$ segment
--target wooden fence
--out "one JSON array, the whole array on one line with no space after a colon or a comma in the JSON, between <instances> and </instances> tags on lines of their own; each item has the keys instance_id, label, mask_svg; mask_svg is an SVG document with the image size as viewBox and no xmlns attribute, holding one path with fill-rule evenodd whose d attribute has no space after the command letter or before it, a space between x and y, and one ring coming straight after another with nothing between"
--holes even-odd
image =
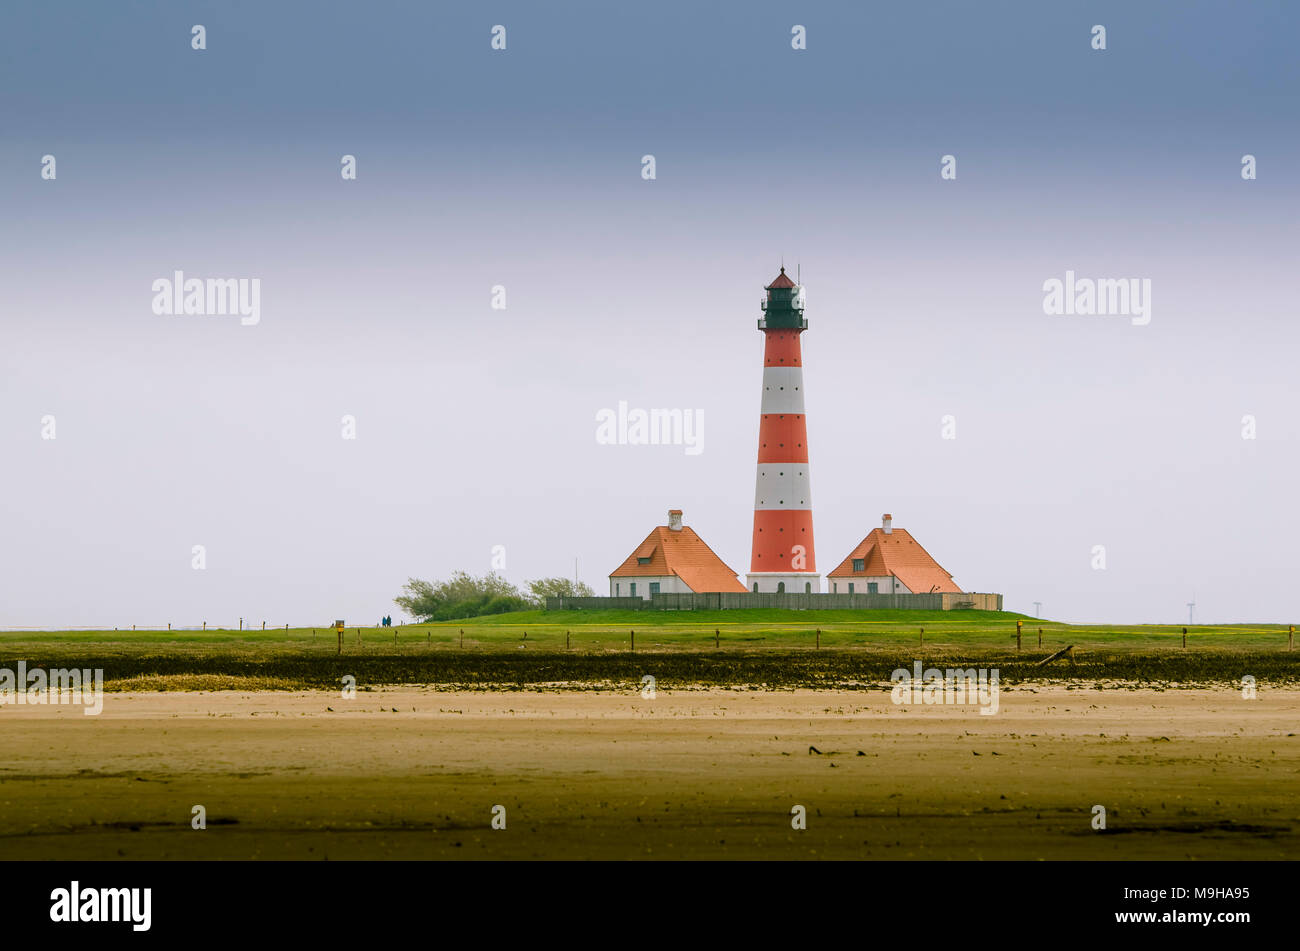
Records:
<instances>
[{"instance_id":1,"label":"wooden fence","mask_svg":"<svg viewBox=\"0 0 1300 951\"><path fill-rule=\"evenodd\" d=\"M546 599L546 610L674 610L678 611L754 609L758 608L800 610L912 610L935 611L971 610L1002 611L1002 594L981 593L880 594L770 593L736 592L732 593L655 593L648 599L625 597L550 597Z\"/></svg>"}]
</instances>

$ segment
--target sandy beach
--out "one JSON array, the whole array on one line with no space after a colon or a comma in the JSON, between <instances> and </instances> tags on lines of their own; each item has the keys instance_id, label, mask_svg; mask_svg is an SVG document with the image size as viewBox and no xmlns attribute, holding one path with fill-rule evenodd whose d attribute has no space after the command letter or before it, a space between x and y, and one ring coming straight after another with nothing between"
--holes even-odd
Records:
<instances>
[{"instance_id":1,"label":"sandy beach","mask_svg":"<svg viewBox=\"0 0 1300 951\"><path fill-rule=\"evenodd\" d=\"M445 692L422 688L380 689L346 700L327 692L112 693L96 718L73 706L0 707L0 857L19 859L691 858L696 859L1294 859L1300 857L1300 688L1261 689L1255 701L1232 689L1110 689L1028 686L1003 690L998 714L982 717L975 706L895 706L887 691L659 691L652 700L631 692ZM1106 808L1106 830L1093 829L1093 806ZM190 826L195 805L205 808L207 829ZM806 810L806 830L792 829L793 807ZM505 829L491 828L496 805L505 806Z\"/></svg>"}]
</instances>

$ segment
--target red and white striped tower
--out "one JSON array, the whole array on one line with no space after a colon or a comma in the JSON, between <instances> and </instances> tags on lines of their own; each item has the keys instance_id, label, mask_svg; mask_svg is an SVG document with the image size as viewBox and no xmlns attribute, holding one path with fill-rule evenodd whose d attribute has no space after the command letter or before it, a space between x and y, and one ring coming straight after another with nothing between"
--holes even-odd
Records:
<instances>
[{"instance_id":1,"label":"red and white striped tower","mask_svg":"<svg viewBox=\"0 0 1300 951\"><path fill-rule=\"evenodd\" d=\"M782 266L780 275L767 287L758 326L765 336L763 383L751 565L746 581L751 592L820 593L821 583L815 562L800 336L807 327L802 286L789 279Z\"/></svg>"}]
</instances>

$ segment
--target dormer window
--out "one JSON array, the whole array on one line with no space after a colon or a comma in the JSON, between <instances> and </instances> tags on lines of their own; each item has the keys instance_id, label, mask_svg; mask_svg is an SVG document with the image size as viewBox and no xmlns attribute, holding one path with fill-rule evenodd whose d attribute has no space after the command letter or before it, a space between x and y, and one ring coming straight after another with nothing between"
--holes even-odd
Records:
<instances>
[{"instance_id":1,"label":"dormer window","mask_svg":"<svg viewBox=\"0 0 1300 951\"><path fill-rule=\"evenodd\" d=\"M864 559L853 559L852 566L852 570L855 572L860 572L864 570Z\"/></svg>"},{"instance_id":2,"label":"dormer window","mask_svg":"<svg viewBox=\"0 0 1300 951\"><path fill-rule=\"evenodd\" d=\"M638 556L637 561L638 565L648 565L651 561L651 557L647 556Z\"/></svg>"}]
</instances>

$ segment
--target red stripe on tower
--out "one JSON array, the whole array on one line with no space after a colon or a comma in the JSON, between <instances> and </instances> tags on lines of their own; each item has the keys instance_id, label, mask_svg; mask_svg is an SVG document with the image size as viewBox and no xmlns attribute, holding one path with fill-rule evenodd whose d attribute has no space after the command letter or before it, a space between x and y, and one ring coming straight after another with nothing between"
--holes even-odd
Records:
<instances>
[{"instance_id":1,"label":"red stripe on tower","mask_svg":"<svg viewBox=\"0 0 1300 951\"><path fill-rule=\"evenodd\" d=\"M758 327L765 335L763 382L751 565L746 581L751 591L800 593L821 591L815 561L800 335L807 328L802 287L789 278L782 267L780 275L768 286Z\"/></svg>"}]
</instances>

